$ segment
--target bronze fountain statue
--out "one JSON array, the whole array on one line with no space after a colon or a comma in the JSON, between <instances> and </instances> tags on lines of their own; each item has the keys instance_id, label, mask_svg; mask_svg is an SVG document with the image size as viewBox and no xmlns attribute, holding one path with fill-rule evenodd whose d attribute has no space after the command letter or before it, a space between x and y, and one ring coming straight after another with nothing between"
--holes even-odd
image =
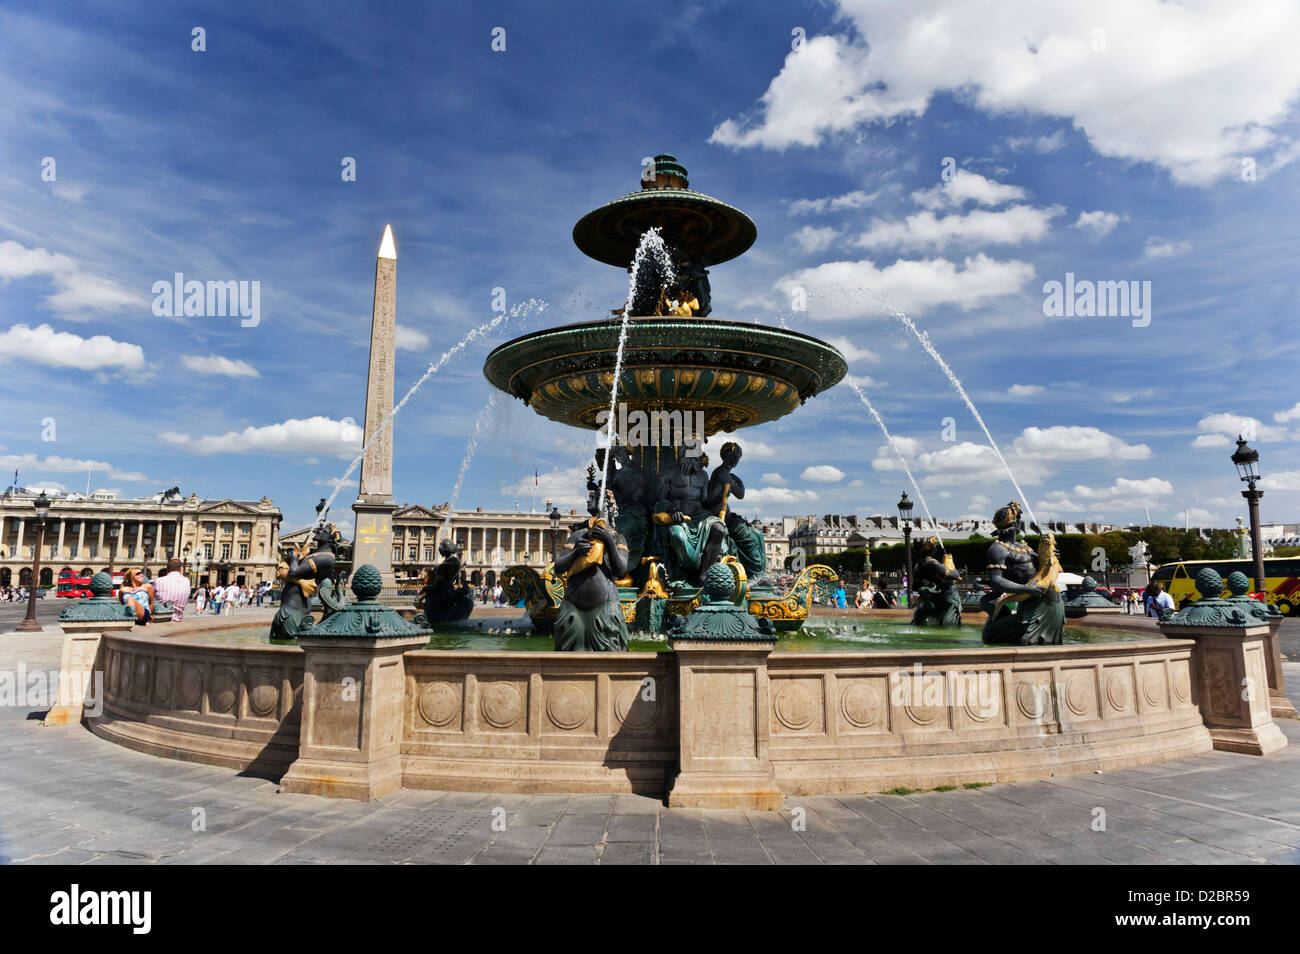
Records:
<instances>
[{"instance_id":1,"label":"bronze fountain statue","mask_svg":"<svg viewBox=\"0 0 1300 954\"><path fill-rule=\"evenodd\" d=\"M315 622L311 613L311 598L319 593L326 615L342 606L333 594L333 575L342 537L334 523L320 523L315 528L309 541L290 553L288 560L280 563L277 569L277 579L281 581L280 607L271 624L270 638L274 640L294 639L312 627Z\"/></svg>"},{"instance_id":2,"label":"bronze fountain statue","mask_svg":"<svg viewBox=\"0 0 1300 954\"><path fill-rule=\"evenodd\" d=\"M628 633L615 581L626 574L628 546L625 539L600 516L599 490L589 493L588 510L590 517L573 529L555 563L555 571L565 576L564 597L552 628L556 651L623 651L627 649ZM612 516L618 505L607 502L606 512Z\"/></svg>"},{"instance_id":3,"label":"bronze fountain statue","mask_svg":"<svg viewBox=\"0 0 1300 954\"><path fill-rule=\"evenodd\" d=\"M948 627L958 627L961 623L961 599L955 588L961 574L953 567L951 555L944 553L942 563L935 555L940 547L939 537L930 536L918 541L918 560L912 572L913 583L919 594L912 620L913 625Z\"/></svg>"},{"instance_id":4,"label":"bronze fountain statue","mask_svg":"<svg viewBox=\"0 0 1300 954\"><path fill-rule=\"evenodd\" d=\"M472 587L460 585L459 580L462 563L461 556L462 549L456 542L445 538L438 544L438 551L442 559L437 566L427 573L416 604L423 610L423 620L417 615L416 625L429 625L462 621L469 617L473 608Z\"/></svg>"},{"instance_id":5,"label":"bronze fountain statue","mask_svg":"<svg viewBox=\"0 0 1300 954\"><path fill-rule=\"evenodd\" d=\"M981 632L984 643L1003 645L1062 644L1065 615L1062 598L1054 583L1061 569L1052 533L1041 537L1038 553L1016 540L1020 527L1021 505L1013 501L995 513L996 540L988 547L988 567L992 593L986 595L980 603L989 616Z\"/></svg>"}]
</instances>

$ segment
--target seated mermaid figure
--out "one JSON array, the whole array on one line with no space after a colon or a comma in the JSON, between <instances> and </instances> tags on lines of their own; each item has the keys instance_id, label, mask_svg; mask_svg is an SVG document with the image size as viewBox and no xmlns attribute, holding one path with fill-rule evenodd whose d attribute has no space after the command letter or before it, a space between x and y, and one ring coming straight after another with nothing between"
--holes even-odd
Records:
<instances>
[{"instance_id":1,"label":"seated mermaid figure","mask_svg":"<svg viewBox=\"0 0 1300 954\"><path fill-rule=\"evenodd\" d=\"M941 543L937 536L930 536L919 541L919 558L913 570L912 579L919 596L912 620L914 625L956 627L961 625L961 600L955 585L960 579L960 573L935 556Z\"/></svg>"},{"instance_id":2,"label":"seated mermaid figure","mask_svg":"<svg viewBox=\"0 0 1300 954\"><path fill-rule=\"evenodd\" d=\"M270 636L274 639L293 639L312 626L311 601L320 585L332 577L340 543L341 536L336 525L332 523L317 526L312 536L310 556L307 543L291 553L288 562L282 561L277 568L277 577L281 582L280 608L272 622Z\"/></svg>"},{"instance_id":3,"label":"seated mermaid figure","mask_svg":"<svg viewBox=\"0 0 1300 954\"><path fill-rule=\"evenodd\" d=\"M422 592L421 605L428 623L456 622L468 618L473 608L472 587L458 585L462 563L460 557L462 549L454 540L444 539L438 544L438 553L443 558L429 574Z\"/></svg>"},{"instance_id":4,"label":"seated mermaid figure","mask_svg":"<svg viewBox=\"0 0 1300 954\"><path fill-rule=\"evenodd\" d=\"M599 491L590 492L588 506L589 518L574 528L555 562L555 571L565 576L564 597L552 628L556 651L627 651L628 634L615 581L627 573L627 544L621 535L599 516ZM616 507L612 501L612 493L607 492L609 520L616 519Z\"/></svg>"},{"instance_id":5,"label":"seated mermaid figure","mask_svg":"<svg viewBox=\"0 0 1300 954\"><path fill-rule=\"evenodd\" d=\"M745 495L744 482L733 472L742 455L742 450L736 442L726 442L720 452L722 463L714 469L710 477L708 493L708 504L723 521L730 540L730 546L749 575L757 576L766 571L765 544L761 533L729 506L729 498L743 500Z\"/></svg>"},{"instance_id":6,"label":"seated mermaid figure","mask_svg":"<svg viewBox=\"0 0 1300 954\"><path fill-rule=\"evenodd\" d=\"M988 570L992 593L984 596L980 605L990 615L982 630L982 639L986 644L1013 645L1060 644L1063 640L1064 604L1054 584L1059 567L1054 550L1054 538L1049 534L1043 538L1039 553L1016 540L1020 527L1020 505L1013 501L995 513L996 540L988 547Z\"/></svg>"},{"instance_id":7,"label":"seated mermaid figure","mask_svg":"<svg viewBox=\"0 0 1300 954\"><path fill-rule=\"evenodd\" d=\"M669 468L662 478L653 512L653 520L657 527L671 578L702 585L709 568L723 556L731 552L730 539L725 523L713 511L719 504L709 505L709 482L703 471L706 461L696 445L687 449L673 467Z\"/></svg>"}]
</instances>

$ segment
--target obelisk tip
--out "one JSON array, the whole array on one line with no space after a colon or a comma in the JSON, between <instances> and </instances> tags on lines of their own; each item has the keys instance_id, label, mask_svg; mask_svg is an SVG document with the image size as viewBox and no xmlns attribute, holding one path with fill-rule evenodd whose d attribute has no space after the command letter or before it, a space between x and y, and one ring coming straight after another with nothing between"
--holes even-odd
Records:
<instances>
[{"instance_id":1,"label":"obelisk tip","mask_svg":"<svg viewBox=\"0 0 1300 954\"><path fill-rule=\"evenodd\" d=\"M386 225L378 255L379 258L395 259L397 258L391 225Z\"/></svg>"}]
</instances>

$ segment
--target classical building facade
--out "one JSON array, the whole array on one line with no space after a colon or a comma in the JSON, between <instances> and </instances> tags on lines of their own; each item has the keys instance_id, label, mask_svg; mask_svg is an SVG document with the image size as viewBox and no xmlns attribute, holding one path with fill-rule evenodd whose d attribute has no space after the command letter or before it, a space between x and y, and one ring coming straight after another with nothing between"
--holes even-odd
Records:
<instances>
[{"instance_id":1,"label":"classical building facade","mask_svg":"<svg viewBox=\"0 0 1300 954\"><path fill-rule=\"evenodd\" d=\"M164 495L135 499L120 499L105 491L52 497L41 556L41 585L53 585L65 570L79 577L110 568L144 565L151 577L164 572L166 561L174 555L190 562L192 578L207 584L252 583L273 579L278 559L281 512L267 496L253 502L228 499L202 500L196 496ZM37 536L33 493L12 487L0 496L0 585L28 585Z\"/></svg>"},{"instance_id":2,"label":"classical building facade","mask_svg":"<svg viewBox=\"0 0 1300 954\"><path fill-rule=\"evenodd\" d=\"M581 518L575 509L564 514L560 529L552 532L548 513L524 513L513 511L486 511L478 507L472 511L452 511L448 533L462 547L463 577L466 583L494 585L501 571L509 566L523 564L541 571L552 559L552 551L567 537L570 525ZM398 582L405 583L416 581L439 561L437 547L448 512L447 505L431 507L404 504L395 510L392 520L393 537L392 563ZM283 546L298 546L308 538L310 527L284 535L281 539Z\"/></svg>"}]
</instances>

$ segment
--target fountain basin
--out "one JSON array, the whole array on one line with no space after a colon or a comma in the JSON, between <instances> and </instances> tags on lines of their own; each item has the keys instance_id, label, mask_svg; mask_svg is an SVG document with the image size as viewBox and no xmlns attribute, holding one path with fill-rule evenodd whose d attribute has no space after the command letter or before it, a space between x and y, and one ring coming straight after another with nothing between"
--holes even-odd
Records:
<instances>
[{"instance_id":1,"label":"fountain basin","mask_svg":"<svg viewBox=\"0 0 1300 954\"><path fill-rule=\"evenodd\" d=\"M638 317L629 319L618 391L619 398L630 410L702 412L706 435L775 420L796 409L805 400L837 384L848 372L844 358L835 348L811 336L768 326L709 318ZM484 374L495 387L528 403L537 413L561 423L592 430L603 426L596 418L609 409L621 320L613 319L562 326L521 336L497 347L486 359Z\"/></svg>"},{"instance_id":2,"label":"fountain basin","mask_svg":"<svg viewBox=\"0 0 1300 954\"><path fill-rule=\"evenodd\" d=\"M631 792L659 796L672 784L681 738L689 728L696 750L713 743L718 724L705 710L721 699L749 699L751 719L727 725L765 753L782 792L801 795L864 792L1030 779L1149 763L1208 751L1212 745L1203 720L1191 639L1142 640L1040 647L771 653L754 669L705 674L710 691L695 690L683 703L679 654L668 652L586 653L408 650L400 656L403 674L391 697L374 702L399 712L400 775L403 787L502 792ZM96 735L141 751L280 778L298 753L300 736L330 728L303 724L303 648L231 643L129 633L103 636L96 667L105 672L103 713L87 722ZM317 705L315 719L332 719L332 710Z\"/></svg>"}]
</instances>

